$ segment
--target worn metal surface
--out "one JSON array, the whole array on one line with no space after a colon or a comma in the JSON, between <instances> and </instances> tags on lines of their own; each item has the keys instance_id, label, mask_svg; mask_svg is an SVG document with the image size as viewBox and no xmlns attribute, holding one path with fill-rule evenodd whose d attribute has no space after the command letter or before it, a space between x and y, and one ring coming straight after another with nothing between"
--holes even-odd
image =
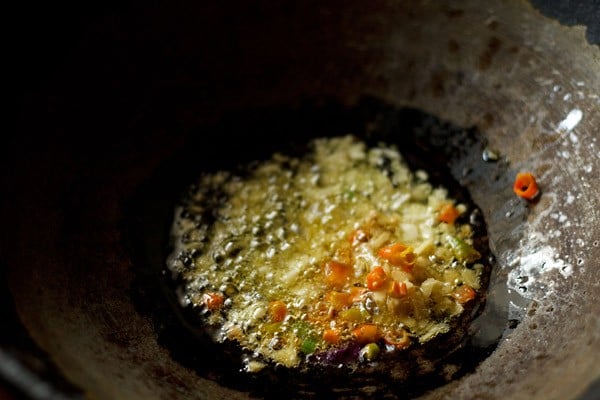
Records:
<instances>
[{"instance_id":1,"label":"worn metal surface","mask_svg":"<svg viewBox=\"0 0 600 400\"><path fill-rule=\"evenodd\" d=\"M239 4L235 12L228 6L211 5L173 6L147 5L105 17L90 26L72 51L42 86L34 88L23 98L18 134L9 144L1 183L8 189L1 208L4 227L1 256L6 265L8 286L18 314L29 334L67 380L93 398L246 398L245 394L221 386L180 365L158 341L150 319L136 310L131 300L132 262L122 236L125 204L150 177L197 132L196 128L230 113L256 107L291 106L326 98L351 106L370 95L393 105L419 108L460 126L477 126L489 144L502 155L509 168L490 178L456 166L454 173L470 191L488 221L492 246L512 288L528 297L523 321L474 372L422 396L427 397L554 399L577 398L600 374L597 359L600 354L600 217L598 192L600 161L600 49L586 42L582 27L564 27L520 1L434 3L406 4L391 1L359 2L304 2L295 5ZM543 192L539 202L527 206L509 193L514 171L528 169L537 175ZM510 231L501 228L515 212L527 216ZM507 184L504 193L489 193L500 182ZM465 157L468 167L476 162Z\"/></svg>"}]
</instances>

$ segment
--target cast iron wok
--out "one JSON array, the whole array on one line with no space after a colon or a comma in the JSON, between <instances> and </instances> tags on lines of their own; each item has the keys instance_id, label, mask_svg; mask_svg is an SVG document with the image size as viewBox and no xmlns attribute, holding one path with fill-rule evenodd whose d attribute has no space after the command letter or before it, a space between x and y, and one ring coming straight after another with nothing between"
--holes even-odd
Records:
<instances>
[{"instance_id":1,"label":"cast iron wok","mask_svg":"<svg viewBox=\"0 0 600 400\"><path fill-rule=\"evenodd\" d=\"M249 396L181 363L159 339L155 318L134 302L134 281L141 266L130 250L126 223L131 214L131 200L182 151L194 153L191 143L213 163L230 155L246 155L246 149L235 146L247 132L235 132L213 152L202 128L247 110L335 103L352 110L368 97L393 107L419 109L455 126L477 128L483 144L501 154L500 165L488 174L480 173L480 148L468 141L451 166L453 175L483 211L499 271L525 300L507 306L507 312L520 312L521 321L475 369L421 395L425 398L578 398L600 377L597 359L600 352L599 286L600 224L598 185L600 118L600 50L586 41L582 27L564 27L524 2L453 2L448 4L381 1L348 3L254 4L180 6L134 5L91 22L75 46L38 87L33 87L23 99L17 135L7 144L2 180L7 193L2 200L2 255L8 291L3 294L8 311L23 327L9 325L8 332L22 335L3 338L3 375L33 398L49 393L97 398L245 398ZM518 170L531 170L539 179L543 194L531 205L513 196L509 185ZM159 232L166 227L149 219L147 232ZM31 370L39 372L45 387L36 386Z\"/></svg>"}]
</instances>

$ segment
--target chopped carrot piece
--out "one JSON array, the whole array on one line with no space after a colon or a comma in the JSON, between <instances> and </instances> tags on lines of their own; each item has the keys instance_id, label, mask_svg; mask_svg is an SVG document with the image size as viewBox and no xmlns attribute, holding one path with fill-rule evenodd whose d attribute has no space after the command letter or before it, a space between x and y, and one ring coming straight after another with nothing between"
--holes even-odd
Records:
<instances>
[{"instance_id":1,"label":"chopped carrot piece","mask_svg":"<svg viewBox=\"0 0 600 400\"><path fill-rule=\"evenodd\" d=\"M217 310L223 306L224 302L224 297L222 294L214 292L211 292L203 294L202 299L203 303L206 307L208 310L213 311Z\"/></svg>"},{"instance_id":2,"label":"chopped carrot piece","mask_svg":"<svg viewBox=\"0 0 600 400\"><path fill-rule=\"evenodd\" d=\"M349 279L352 273L353 267L350 265L345 264L334 261L330 261L325 264L325 274L327 282L332 286L336 287L340 287L344 286Z\"/></svg>"},{"instance_id":3,"label":"chopped carrot piece","mask_svg":"<svg viewBox=\"0 0 600 400\"><path fill-rule=\"evenodd\" d=\"M407 348L410 344L410 337L407 331L403 329L399 329L386 333L383 338L386 343L394 346L399 349Z\"/></svg>"},{"instance_id":4,"label":"chopped carrot piece","mask_svg":"<svg viewBox=\"0 0 600 400\"><path fill-rule=\"evenodd\" d=\"M391 245L380 248L378 252L378 256L388 261L392 265L400 267L407 272L411 272L416 257L413 251L412 247L406 246L400 243L396 243Z\"/></svg>"},{"instance_id":5,"label":"chopped carrot piece","mask_svg":"<svg viewBox=\"0 0 600 400\"><path fill-rule=\"evenodd\" d=\"M515 194L527 200L533 200L539 193L539 189L535 177L531 173L527 172L522 172L517 174L513 187Z\"/></svg>"},{"instance_id":6,"label":"chopped carrot piece","mask_svg":"<svg viewBox=\"0 0 600 400\"><path fill-rule=\"evenodd\" d=\"M452 295L455 297L460 304L464 304L475 298L476 294L472 287L468 286L470 285L463 284L454 291Z\"/></svg>"},{"instance_id":7,"label":"chopped carrot piece","mask_svg":"<svg viewBox=\"0 0 600 400\"><path fill-rule=\"evenodd\" d=\"M380 333L377 326L373 324L361 324L356 328L352 331L353 337L354 336L358 343L363 344L375 342L381 337Z\"/></svg>"},{"instance_id":8,"label":"chopped carrot piece","mask_svg":"<svg viewBox=\"0 0 600 400\"><path fill-rule=\"evenodd\" d=\"M282 322L287 314L287 308L286 304L282 301L277 300L269 303L268 308L270 319L274 322Z\"/></svg>"},{"instance_id":9,"label":"chopped carrot piece","mask_svg":"<svg viewBox=\"0 0 600 400\"><path fill-rule=\"evenodd\" d=\"M338 343L340 339L340 332L336 329L326 329L323 334L322 336L323 340L327 342L327 343L334 344Z\"/></svg>"},{"instance_id":10,"label":"chopped carrot piece","mask_svg":"<svg viewBox=\"0 0 600 400\"><path fill-rule=\"evenodd\" d=\"M363 300L363 295L367 292L367 288L353 286L350 290L350 299L352 303L359 302Z\"/></svg>"},{"instance_id":11,"label":"chopped carrot piece","mask_svg":"<svg viewBox=\"0 0 600 400\"><path fill-rule=\"evenodd\" d=\"M383 287L387 279L387 275L381 266L378 266L369 273L366 278L367 286L369 289L375 291Z\"/></svg>"},{"instance_id":12,"label":"chopped carrot piece","mask_svg":"<svg viewBox=\"0 0 600 400\"><path fill-rule=\"evenodd\" d=\"M439 221L452 225L458 217L460 215L458 211L455 206L449 203L443 206L440 210L438 217Z\"/></svg>"},{"instance_id":13,"label":"chopped carrot piece","mask_svg":"<svg viewBox=\"0 0 600 400\"><path fill-rule=\"evenodd\" d=\"M348 239L350 243L354 246L362 242L365 242L369 240L370 236L367 232L362 229L359 228L351 232Z\"/></svg>"},{"instance_id":14,"label":"chopped carrot piece","mask_svg":"<svg viewBox=\"0 0 600 400\"><path fill-rule=\"evenodd\" d=\"M346 307L350 306L352 303L351 294L349 293L335 291L331 291L325 296L325 300L337 311L339 311Z\"/></svg>"},{"instance_id":15,"label":"chopped carrot piece","mask_svg":"<svg viewBox=\"0 0 600 400\"><path fill-rule=\"evenodd\" d=\"M397 298L405 297L407 294L407 287L405 282L403 282L393 281L390 286L388 290L388 295L392 297Z\"/></svg>"}]
</instances>

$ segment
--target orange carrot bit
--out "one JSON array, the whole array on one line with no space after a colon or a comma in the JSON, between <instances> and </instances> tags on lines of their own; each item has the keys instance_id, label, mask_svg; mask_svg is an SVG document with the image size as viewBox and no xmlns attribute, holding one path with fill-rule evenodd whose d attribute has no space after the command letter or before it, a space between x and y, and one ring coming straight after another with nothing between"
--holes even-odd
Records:
<instances>
[{"instance_id":1,"label":"orange carrot bit","mask_svg":"<svg viewBox=\"0 0 600 400\"><path fill-rule=\"evenodd\" d=\"M359 228L351 232L348 238L349 241L352 246L356 246L360 243L366 242L369 240L370 236L365 230Z\"/></svg>"},{"instance_id":2,"label":"orange carrot bit","mask_svg":"<svg viewBox=\"0 0 600 400\"><path fill-rule=\"evenodd\" d=\"M376 342L381 336L381 335L377 326L373 324L361 324L356 328L352 331L353 337L354 336L358 343L363 344Z\"/></svg>"},{"instance_id":3,"label":"orange carrot bit","mask_svg":"<svg viewBox=\"0 0 600 400\"><path fill-rule=\"evenodd\" d=\"M287 308L286 304L282 301L276 300L278 301L273 301L268 304L268 308L269 314L271 321L276 322L280 322L284 320L287 314Z\"/></svg>"},{"instance_id":4,"label":"orange carrot bit","mask_svg":"<svg viewBox=\"0 0 600 400\"><path fill-rule=\"evenodd\" d=\"M401 298L406 296L408 292L407 291L407 287L405 282L403 282L393 281L390 286L388 290L388 294L390 297L397 298Z\"/></svg>"},{"instance_id":5,"label":"orange carrot bit","mask_svg":"<svg viewBox=\"0 0 600 400\"><path fill-rule=\"evenodd\" d=\"M341 336L339 331L336 329L326 329L323 334L322 337L324 341L330 344L335 344L339 342Z\"/></svg>"},{"instance_id":6,"label":"orange carrot bit","mask_svg":"<svg viewBox=\"0 0 600 400\"><path fill-rule=\"evenodd\" d=\"M439 221L442 222L446 223L450 225L454 224L455 220L457 219L460 214L454 205L453 205L449 203L443 206L440 210L438 217Z\"/></svg>"},{"instance_id":7,"label":"orange carrot bit","mask_svg":"<svg viewBox=\"0 0 600 400\"><path fill-rule=\"evenodd\" d=\"M411 341L410 337L408 333L405 329L400 329L385 333L383 338L386 343L394 346L398 349L402 349L408 347Z\"/></svg>"},{"instance_id":8,"label":"orange carrot bit","mask_svg":"<svg viewBox=\"0 0 600 400\"><path fill-rule=\"evenodd\" d=\"M391 245L380 248L378 252L378 256L388 261L392 265L401 267L407 272L411 272L416 257L413 251L412 247L406 246L400 243L396 243Z\"/></svg>"},{"instance_id":9,"label":"orange carrot bit","mask_svg":"<svg viewBox=\"0 0 600 400\"><path fill-rule=\"evenodd\" d=\"M325 265L325 274L326 280L331 286L336 287L340 287L344 286L349 279L352 274L353 270L353 266L333 261L328 261Z\"/></svg>"},{"instance_id":10,"label":"orange carrot bit","mask_svg":"<svg viewBox=\"0 0 600 400\"><path fill-rule=\"evenodd\" d=\"M352 303L360 302L365 299L363 295L367 292L367 288L353 286L350 290L350 299Z\"/></svg>"},{"instance_id":11,"label":"orange carrot bit","mask_svg":"<svg viewBox=\"0 0 600 400\"><path fill-rule=\"evenodd\" d=\"M202 294L202 301L208 310L213 311L217 310L223 306L225 298L222 294L214 292L210 292Z\"/></svg>"},{"instance_id":12,"label":"orange carrot bit","mask_svg":"<svg viewBox=\"0 0 600 400\"><path fill-rule=\"evenodd\" d=\"M455 297L460 304L464 304L474 299L476 295L476 294L473 288L468 285L464 284L459 287L453 292L452 296Z\"/></svg>"},{"instance_id":13,"label":"orange carrot bit","mask_svg":"<svg viewBox=\"0 0 600 400\"><path fill-rule=\"evenodd\" d=\"M535 177L531 173L527 172L522 172L517 174L513 187L513 189L516 195L530 201L536 198L539 193L539 189Z\"/></svg>"},{"instance_id":14,"label":"orange carrot bit","mask_svg":"<svg viewBox=\"0 0 600 400\"><path fill-rule=\"evenodd\" d=\"M326 294L325 299L336 311L339 311L346 307L351 306L352 302L351 294L349 293L334 291L332 291Z\"/></svg>"},{"instance_id":15,"label":"orange carrot bit","mask_svg":"<svg viewBox=\"0 0 600 400\"><path fill-rule=\"evenodd\" d=\"M367 287L371 290L375 291L383 287L387 280L387 275L381 266L378 266L369 273L366 278Z\"/></svg>"}]
</instances>

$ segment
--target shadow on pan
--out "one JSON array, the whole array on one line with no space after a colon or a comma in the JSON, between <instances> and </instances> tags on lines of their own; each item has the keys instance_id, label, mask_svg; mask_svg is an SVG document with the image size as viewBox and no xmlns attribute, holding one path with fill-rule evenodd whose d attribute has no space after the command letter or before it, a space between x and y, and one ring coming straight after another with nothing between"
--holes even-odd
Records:
<instances>
[{"instance_id":1,"label":"shadow on pan","mask_svg":"<svg viewBox=\"0 0 600 400\"><path fill-rule=\"evenodd\" d=\"M494 269L489 294L492 298L485 308L485 299L467 309L451 332L431 342L388 360L383 360L371 371L350 371L344 368L330 367L303 373L281 367L269 368L255 374L241 372L242 351L234 345L215 345L202 331L201 322L193 309L180 307L177 299L178 283L166 270L165 261L169 251L169 231L175 205L187 186L202 174L222 170L244 172L244 166L253 161L267 159L275 152L300 156L311 139L352 134L371 144L382 142L397 146L413 170L422 169L428 172L432 184L449 188L450 196L475 208L468 192L452 174L451 168L458 169L473 180L486 180L490 176L502 176L508 165L502 161L485 163L481 155L486 145L476 129L457 127L415 109L397 109L375 98L364 98L358 105L348 108L333 101L307 102L301 106L250 110L226 116L221 122L211 126L199 127L183 149L163 165L130 202L123 225L136 271L132 289L133 300L141 313L152 317L160 343L168 349L174 358L202 376L217 380L221 384L266 398L295 397L353 397L360 393L364 395L415 396L473 370L476 365L493 350L498 340L519 322L515 319L509 321L506 297L494 298L507 290L505 278ZM482 250L483 259L488 268L482 281L484 289L490 282L489 274L495 263L488 246L486 226L481 211L467 216L476 227L477 248ZM402 370L402 376L390 376L391 367ZM518 224L522 216L516 215L509 223ZM506 185L497 181L491 185Z\"/></svg>"}]
</instances>

